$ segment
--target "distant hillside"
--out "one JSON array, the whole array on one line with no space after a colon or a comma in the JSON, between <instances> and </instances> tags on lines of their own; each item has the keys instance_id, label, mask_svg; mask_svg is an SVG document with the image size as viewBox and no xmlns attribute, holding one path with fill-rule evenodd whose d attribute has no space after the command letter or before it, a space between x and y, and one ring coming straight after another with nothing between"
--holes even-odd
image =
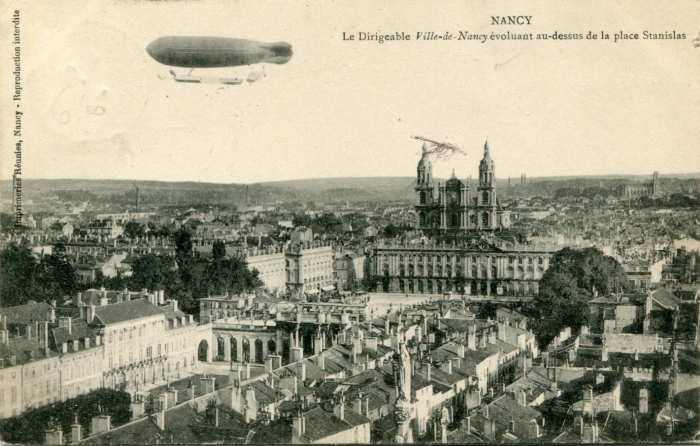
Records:
<instances>
[{"instance_id":1,"label":"distant hillside","mask_svg":"<svg viewBox=\"0 0 700 446\"><path fill-rule=\"evenodd\" d=\"M141 202L160 205L218 204L241 205L247 203L299 202L304 203L310 200L318 204L332 202L393 201L404 201L413 200L415 179L411 177L378 177L374 178L323 178L246 184L223 184L199 182L171 182L124 180L38 179L24 179L23 184L23 197L37 201L57 196L60 191L86 191L116 204L122 202L133 203L136 186L140 191ZM520 185L520 178L497 179L498 192L504 197L529 197L539 195L552 195L559 188L613 187L623 184L650 182L651 175L607 175L605 176L528 178L526 184ZM700 173L688 174L663 175L660 179L662 190L681 192L697 188ZM0 192L4 200L8 200L11 193L11 181L1 181Z\"/></svg>"}]
</instances>

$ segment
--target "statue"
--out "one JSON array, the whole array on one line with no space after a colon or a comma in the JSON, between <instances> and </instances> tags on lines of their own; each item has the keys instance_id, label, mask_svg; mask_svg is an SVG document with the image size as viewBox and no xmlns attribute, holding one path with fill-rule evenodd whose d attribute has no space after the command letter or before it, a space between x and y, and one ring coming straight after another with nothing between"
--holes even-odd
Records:
<instances>
[{"instance_id":1,"label":"statue","mask_svg":"<svg viewBox=\"0 0 700 446\"><path fill-rule=\"evenodd\" d=\"M400 356L399 365L399 400L410 402L411 392L411 360L410 355L406 347L405 343L401 343L399 351Z\"/></svg>"}]
</instances>

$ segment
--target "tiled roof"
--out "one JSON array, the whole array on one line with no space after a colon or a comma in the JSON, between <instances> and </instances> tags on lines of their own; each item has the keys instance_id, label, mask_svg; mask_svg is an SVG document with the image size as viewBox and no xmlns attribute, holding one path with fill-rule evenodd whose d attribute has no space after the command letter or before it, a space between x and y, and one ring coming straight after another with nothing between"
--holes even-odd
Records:
<instances>
[{"instance_id":1,"label":"tiled roof","mask_svg":"<svg viewBox=\"0 0 700 446\"><path fill-rule=\"evenodd\" d=\"M267 406L276 402L280 401L284 397L275 389L271 388L262 381L255 381L251 383L242 387L241 391L244 396L248 389L249 388L254 389L256 401L263 406Z\"/></svg>"},{"instance_id":2,"label":"tiled roof","mask_svg":"<svg viewBox=\"0 0 700 446\"><path fill-rule=\"evenodd\" d=\"M71 332L69 335L67 327L59 327L51 329L52 345L59 346L64 342L71 342L74 340L79 340L87 338L94 338L95 333L87 324L85 320L79 319L73 319L71 323Z\"/></svg>"},{"instance_id":3,"label":"tiled roof","mask_svg":"<svg viewBox=\"0 0 700 446\"><path fill-rule=\"evenodd\" d=\"M311 443L347 430L353 427L347 423L337 418L331 413L327 412L317 405L305 413L306 421L306 430L305 434L301 436L302 441L306 443ZM345 412L346 416L349 411L346 408Z\"/></svg>"},{"instance_id":4,"label":"tiled roof","mask_svg":"<svg viewBox=\"0 0 700 446\"><path fill-rule=\"evenodd\" d=\"M25 324L31 322L49 320L51 315L51 306L45 303L41 302L39 303L30 303L19 306L0 308L0 315L6 316L9 324Z\"/></svg>"},{"instance_id":5,"label":"tiled roof","mask_svg":"<svg viewBox=\"0 0 700 446\"><path fill-rule=\"evenodd\" d=\"M138 299L129 301L97 307L95 309L95 318L92 322L104 325L120 323L121 322L164 314L164 310L152 304L145 299Z\"/></svg>"},{"instance_id":6,"label":"tiled roof","mask_svg":"<svg viewBox=\"0 0 700 446\"><path fill-rule=\"evenodd\" d=\"M657 302L661 307L668 309L672 309L674 310L679 306L680 300L668 290L662 288L652 293L652 299Z\"/></svg>"},{"instance_id":7,"label":"tiled roof","mask_svg":"<svg viewBox=\"0 0 700 446\"><path fill-rule=\"evenodd\" d=\"M47 358L46 354L46 350L44 346L38 342L21 337L18 338L10 338L8 344L0 344L0 358L5 359L4 367L9 367L10 365L7 359L15 355L16 365L23 364L32 362L31 355L32 351L34 355L34 361ZM48 352L48 357L53 357L58 356L58 354L50 350Z\"/></svg>"}]
</instances>

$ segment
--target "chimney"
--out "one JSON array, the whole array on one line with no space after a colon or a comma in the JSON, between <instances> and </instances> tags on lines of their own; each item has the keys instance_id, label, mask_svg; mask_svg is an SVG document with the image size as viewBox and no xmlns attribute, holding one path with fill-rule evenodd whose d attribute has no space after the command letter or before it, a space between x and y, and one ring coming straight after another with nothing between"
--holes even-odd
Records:
<instances>
[{"instance_id":1,"label":"chimney","mask_svg":"<svg viewBox=\"0 0 700 446\"><path fill-rule=\"evenodd\" d=\"M484 404L483 411L483 417L487 419L489 418L489 406L488 404Z\"/></svg>"},{"instance_id":2,"label":"chimney","mask_svg":"<svg viewBox=\"0 0 700 446\"><path fill-rule=\"evenodd\" d=\"M376 337L369 337L365 338L365 344L366 348L371 349L375 351L377 351L377 349L378 341Z\"/></svg>"},{"instance_id":3,"label":"chimney","mask_svg":"<svg viewBox=\"0 0 700 446\"><path fill-rule=\"evenodd\" d=\"M345 407L344 402L344 398L342 395L336 402L334 405L334 414L339 420L344 421L344 413Z\"/></svg>"},{"instance_id":4,"label":"chimney","mask_svg":"<svg viewBox=\"0 0 700 446\"><path fill-rule=\"evenodd\" d=\"M89 305L87 308L87 317L86 321L88 324L92 323L93 320L95 316L96 307L93 305Z\"/></svg>"},{"instance_id":5,"label":"chimney","mask_svg":"<svg viewBox=\"0 0 700 446\"><path fill-rule=\"evenodd\" d=\"M67 342L63 342L62 345L62 353L67 353L68 351L68 346Z\"/></svg>"},{"instance_id":6,"label":"chimney","mask_svg":"<svg viewBox=\"0 0 700 446\"><path fill-rule=\"evenodd\" d=\"M356 354L361 354L362 352L362 345L361 340L358 334L353 335L353 353Z\"/></svg>"},{"instance_id":7,"label":"chimney","mask_svg":"<svg viewBox=\"0 0 700 446\"><path fill-rule=\"evenodd\" d=\"M460 426L460 430L468 434L472 433L471 432L471 419L470 415L467 415L466 417L461 420Z\"/></svg>"},{"instance_id":8,"label":"chimney","mask_svg":"<svg viewBox=\"0 0 700 446\"><path fill-rule=\"evenodd\" d=\"M60 427L56 428L50 429L45 430L45 443L43 444L50 445L63 445L63 433Z\"/></svg>"},{"instance_id":9,"label":"chimney","mask_svg":"<svg viewBox=\"0 0 700 446\"><path fill-rule=\"evenodd\" d=\"M82 428L80 424L78 423L77 414L75 420L75 421L71 426L71 444L79 444L82 439Z\"/></svg>"},{"instance_id":10,"label":"chimney","mask_svg":"<svg viewBox=\"0 0 700 446\"><path fill-rule=\"evenodd\" d=\"M493 329L489 329L488 338L488 343L491 344L495 344L497 339L497 333L494 332Z\"/></svg>"},{"instance_id":11,"label":"chimney","mask_svg":"<svg viewBox=\"0 0 700 446\"><path fill-rule=\"evenodd\" d=\"M32 324L30 323L26 325L26 336L28 340L32 340Z\"/></svg>"},{"instance_id":12,"label":"chimney","mask_svg":"<svg viewBox=\"0 0 700 446\"><path fill-rule=\"evenodd\" d=\"M165 431L165 422L164 411L161 407L161 409L154 413L155 422L157 426L161 431Z\"/></svg>"},{"instance_id":13,"label":"chimney","mask_svg":"<svg viewBox=\"0 0 700 446\"><path fill-rule=\"evenodd\" d=\"M368 418L369 418L369 395L366 395L363 400L364 413L361 412L361 414Z\"/></svg>"},{"instance_id":14,"label":"chimney","mask_svg":"<svg viewBox=\"0 0 700 446\"><path fill-rule=\"evenodd\" d=\"M320 369L325 370L325 357L323 353L323 352L318 355L318 366Z\"/></svg>"},{"instance_id":15,"label":"chimney","mask_svg":"<svg viewBox=\"0 0 700 446\"><path fill-rule=\"evenodd\" d=\"M170 303L172 311L178 311L178 301L174 299L170 299Z\"/></svg>"},{"instance_id":16,"label":"chimney","mask_svg":"<svg viewBox=\"0 0 700 446\"><path fill-rule=\"evenodd\" d=\"M509 428L510 432L514 433L515 431L515 421L513 417L511 415L511 418L509 422Z\"/></svg>"},{"instance_id":17,"label":"chimney","mask_svg":"<svg viewBox=\"0 0 700 446\"><path fill-rule=\"evenodd\" d=\"M443 371L448 374L452 374L452 362L449 358L448 360L442 363L442 371Z\"/></svg>"},{"instance_id":18,"label":"chimney","mask_svg":"<svg viewBox=\"0 0 700 446\"><path fill-rule=\"evenodd\" d=\"M300 412L294 416L293 420L292 443L297 444L301 443L300 437L305 434L305 419L304 414Z\"/></svg>"},{"instance_id":19,"label":"chimney","mask_svg":"<svg viewBox=\"0 0 700 446\"><path fill-rule=\"evenodd\" d=\"M111 416L107 415L98 415L93 417L92 416L91 425L91 437L102 433L111 430Z\"/></svg>"},{"instance_id":20,"label":"chimney","mask_svg":"<svg viewBox=\"0 0 700 446\"><path fill-rule=\"evenodd\" d=\"M91 338L88 337L84 338L84 342L85 346L86 349L90 348L90 339Z\"/></svg>"},{"instance_id":21,"label":"chimney","mask_svg":"<svg viewBox=\"0 0 700 446\"><path fill-rule=\"evenodd\" d=\"M527 395L525 391L521 389L522 390L516 391L518 404L522 406L527 406Z\"/></svg>"},{"instance_id":22,"label":"chimney","mask_svg":"<svg viewBox=\"0 0 700 446\"><path fill-rule=\"evenodd\" d=\"M605 377L601 373L597 373L596 376L596 385L599 385L605 382Z\"/></svg>"},{"instance_id":23,"label":"chimney","mask_svg":"<svg viewBox=\"0 0 700 446\"><path fill-rule=\"evenodd\" d=\"M306 364L303 360L299 362L300 366L300 378L302 382L306 381Z\"/></svg>"},{"instance_id":24,"label":"chimney","mask_svg":"<svg viewBox=\"0 0 700 446\"><path fill-rule=\"evenodd\" d=\"M476 350L476 344L475 325L471 324L467 326L467 348L470 350Z\"/></svg>"},{"instance_id":25,"label":"chimney","mask_svg":"<svg viewBox=\"0 0 700 446\"><path fill-rule=\"evenodd\" d=\"M431 381L432 379L432 375L431 371L432 365L429 361L427 364L426 380Z\"/></svg>"}]
</instances>

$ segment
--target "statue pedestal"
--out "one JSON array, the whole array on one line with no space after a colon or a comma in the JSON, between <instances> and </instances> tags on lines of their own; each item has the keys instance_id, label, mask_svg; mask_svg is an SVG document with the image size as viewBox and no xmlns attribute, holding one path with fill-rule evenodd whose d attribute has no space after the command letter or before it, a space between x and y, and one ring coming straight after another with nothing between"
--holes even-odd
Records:
<instances>
[{"instance_id":1,"label":"statue pedestal","mask_svg":"<svg viewBox=\"0 0 700 446\"><path fill-rule=\"evenodd\" d=\"M395 439L395 443L404 444L413 443L412 431L410 427L410 421L413 417L413 407L408 401L400 400L396 402L395 411L398 426Z\"/></svg>"}]
</instances>

